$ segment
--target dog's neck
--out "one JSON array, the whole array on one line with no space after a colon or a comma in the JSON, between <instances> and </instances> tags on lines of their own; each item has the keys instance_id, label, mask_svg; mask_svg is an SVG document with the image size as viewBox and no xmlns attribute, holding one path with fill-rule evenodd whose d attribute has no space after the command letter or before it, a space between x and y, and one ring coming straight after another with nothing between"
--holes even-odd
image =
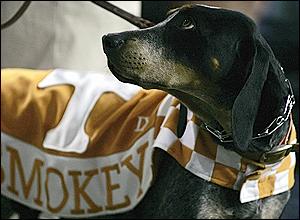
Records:
<instances>
[{"instance_id":1,"label":"dog's neck","mask_svg":"<svg viewBox=\"0 0 300 220\"><path fill-rule=\"evenodd\" d=\"M286 99L288 92L288 88L284 80L285 79L284 75L279 75L272 72L268 75L267 83L266 81L262 94L260 105L257 114L253 130L253 134L257 134L264 130L274 119L283 113L286 103ZM227 100L225 106L216 101L206 102L196 97L189 94L180 92L174 90L169 92L180 100L206 124L220 131L224 130L227 133L231 133L231 108L234 100ZM278 129L274 134L262 139L258 139L252 142L259 150L265 151L266 149L259 149L265 147L270 148L269 150L275 146L278 145L281 140L287 133L289 125L289 120L282 125L281 129Z\"/></svg>"},{"instance_id":2,"label":"dog's neck","mask_svg":"<svg viewBox=\"0 0 300 220\"><path fill-rule=\"evenodd\" d=\"M175 90L171 90L173 91L167 91L170 93L180 100L180 101L188 107L192 112L196 114L199 119L212 127L219 129L223 129L227 132L231 132L231 110L225 107L212 103L206 102L201 99L187 93L180 92Z\"/></svg>"}]
</instances>

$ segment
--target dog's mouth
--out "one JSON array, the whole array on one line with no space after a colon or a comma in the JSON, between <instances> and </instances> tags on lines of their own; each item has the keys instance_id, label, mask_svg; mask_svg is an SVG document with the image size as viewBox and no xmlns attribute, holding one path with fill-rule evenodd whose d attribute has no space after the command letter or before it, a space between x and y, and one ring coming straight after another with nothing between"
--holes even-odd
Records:
<instances>
[{"instance_id":1,"label":"dog's mouth","mask_svg":"<svg viewBox=\"0 0 300 220\"><path fill-rule=\"evenodd\" d=\"M108 61L108 66L110 70L117 79L122 82L127 83L138 84L137 81L128 77L126 77L120 74L121 71L122 73L122 71L118 69L115 65L112 64L112 62Z\"/></svg>"},{"instance_id":2,"label":"dog's mouth","mask_svg":"<svg viewBox=\"0 0 300 220\"><path fill-rule=\"evenodd\" d=\"M156 89L167 90L167 87L161 83L159 82L152 82L146 81L138 77L138 74L125 74L123 73L128 71L122 70L122 68L118 68L116 64L115 66L109 59L108 61L108 66L113 75L120 81L125 83L129 83L137 85L142 87L146 89ZM136 77L135 77L131 75L136 75Z\"/></svg>"}]
</instances>

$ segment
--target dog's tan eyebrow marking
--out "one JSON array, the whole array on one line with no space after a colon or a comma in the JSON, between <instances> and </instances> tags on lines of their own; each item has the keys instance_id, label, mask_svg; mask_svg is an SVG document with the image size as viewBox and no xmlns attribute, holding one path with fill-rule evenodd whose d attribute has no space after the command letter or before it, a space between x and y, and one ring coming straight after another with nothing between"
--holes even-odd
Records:
<instances>
[{"instance_id":1,"label":"dog's tan eyebrow marking","mask_svg":"<svg viewBox=\"0 0 300 220\"><path fill-rule=\"evenodd\" d=\"M211 57L211 62L213 71L218 71L220 68L220 64L219 60L215 57Z\"/></svg>"}]
</instances>

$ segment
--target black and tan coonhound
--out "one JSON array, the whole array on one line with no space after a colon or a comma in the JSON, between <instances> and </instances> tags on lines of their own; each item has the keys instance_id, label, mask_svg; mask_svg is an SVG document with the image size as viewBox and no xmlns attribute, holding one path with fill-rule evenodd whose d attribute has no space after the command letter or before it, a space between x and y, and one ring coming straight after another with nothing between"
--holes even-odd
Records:
<instances>
[{"instance_id":1,"label":"black and tan coonhound","mask_svg":"<svg viewBox=\"0 0 300 220\"><path fill-rule=\"evenodd\" d=\"M163 90L176 97L202 120L205 128L214 136L216 142L236 152L259 166L278 161L284 157L291 149L286 150L278 146L287 133L291 122L290 113L294 102L292 90L283 70L268 44L259 32L254 22L248 17L238 12L223 9L219 9L198 5L188 5L171 11L167 19L153 27L141 30L131 31L114 34L109 34L103 37L104 50L108 58L108 64L111 71L120 81L139 85L146 89L158 89ZM221 187L198 178L182 168L170 157L164 151L159 151L158 156L160 158L159 173L154 184L141 203L131 212L140 217L189 218L278 218L289 199L289 191L270 197L242 204L239 201L239 193L235 191ZM277 154L267 153L278 148Z\"/></svg>"}]
</instances>

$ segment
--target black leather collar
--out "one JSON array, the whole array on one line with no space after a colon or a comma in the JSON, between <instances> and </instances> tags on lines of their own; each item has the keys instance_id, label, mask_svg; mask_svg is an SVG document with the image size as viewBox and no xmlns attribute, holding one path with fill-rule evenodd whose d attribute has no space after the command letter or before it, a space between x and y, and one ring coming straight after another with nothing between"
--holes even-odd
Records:
<instances>
[{"instance_id":1,"label":"black leather collar","mask_svg":"<svg viewBox=\"0 0 300 220\"><path fill-rule=\"evenodd\" d=\"M284 79L287 84L289 90L289 94L287 98L286 103L283 114L277 117L261 132L255 135L252 139L253 140L261 138L268 136L272 134L279 128L288 120L294 104L295 104L295 99L291 85L288 79ZM202 128L206 129L207 131L217 138L218 138L221 143L233 143L232 133L226 133L224 130L220 131L216 129L211 127L205 123L203 122Z\"/></svg>"}]
</instances>

